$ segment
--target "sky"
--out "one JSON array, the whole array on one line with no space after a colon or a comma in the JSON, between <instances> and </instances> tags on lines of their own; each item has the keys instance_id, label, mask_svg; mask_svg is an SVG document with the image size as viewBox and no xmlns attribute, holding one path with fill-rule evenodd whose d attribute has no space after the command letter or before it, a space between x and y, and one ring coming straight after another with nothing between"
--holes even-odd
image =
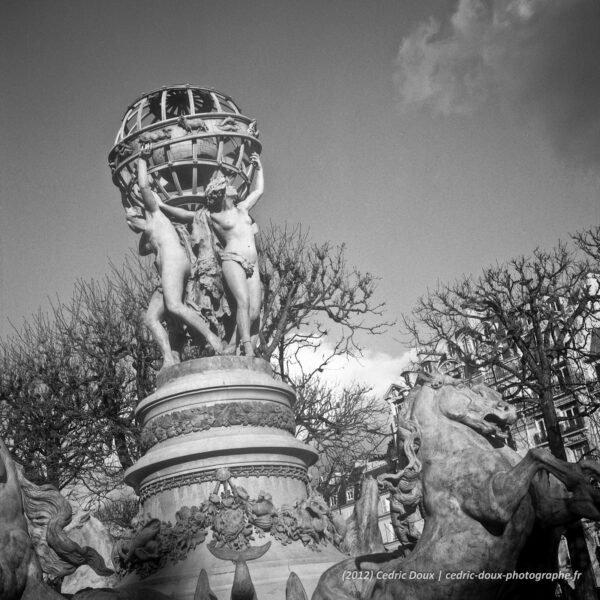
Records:
<instances>
[{"instance_id":1,"label":"sky","mask_svg":"<svg viewBox=\"0 0 600 600\"><path fill-rule=\"evenodd\" d=\"M4 80L0 90L1 176L0 181L0 335L5 335L54 297L69 298L74 280L102 277L111 261L118 265L136 240L125 224L117 190L111 181L107 158L126 107L141 94L172 82L212 87L232 96L246 115L259 121L267 190L253 213L258 223L301 223L315 241L345 244L349 264L379 276L379 299L386 303L389 320L409 311L427 288L539 248L600 221L600 35L600 4L595 0L258 0L248 1L160 0L5 0L0 28L0 61ZM361 368L383 388L406 361L407 343L395 326L385 335L365 340L367 352Z\"/></svg>"}]
</instances>

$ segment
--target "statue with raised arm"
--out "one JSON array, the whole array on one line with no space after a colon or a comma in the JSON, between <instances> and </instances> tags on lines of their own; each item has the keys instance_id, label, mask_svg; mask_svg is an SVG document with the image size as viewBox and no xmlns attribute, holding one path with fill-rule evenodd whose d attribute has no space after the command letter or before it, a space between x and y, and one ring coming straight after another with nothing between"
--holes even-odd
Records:
<instances>
[{"instance_id":1,"label":"statue with raised arm","mask_svg":"<svg viewBox=\"0 0 600 600\"><path fill-rule=\"evenodd\" d=\"M164 360L163 367L179 362L180 357L173 350L169 334L161 322L168 316L175 320L178 324L187 326L189 330L203 337L216 353L221 353L222 344L218 336L214 334L202 316L184 303L184 293L187 281L190 276L193 260L185 235L180 234L168 217L161 210L159 197L151 191L146 160L152 150L147 144L143 149L137 162L137 180L142 200L141 212L132 207L126 208L127 222L131 229L142 234L139 244L140 255L154 254L156 266L160 280L160 286L152 295L145 317L145 322L158 344Z\"/></svg>"},{"instance_id":2,"label":"statue with raised arm","mask_svg":"<svg viewBox=\"0 0 600 600\"><path fill-rule=\"evenodd\" d=\"M258 265L258 255L255 239L257 227L248 212L262 196L264 189L264 176L259 156L255 153L250 158L256 172L253 183L253 188L244 200L239 201L237 189L229 184L228 179L220 172L215 173L206 188L206 197L208 213L203 209L193 212L159 202L160 207L165 214L180 221L195 224L200 218L207 218L220 243L219 257L227 294L231 305L235 307L235 315L238 343L246 356L254 356L258 334L260 312L262 297L262 290Z\"/></svg>"}]
</instances>

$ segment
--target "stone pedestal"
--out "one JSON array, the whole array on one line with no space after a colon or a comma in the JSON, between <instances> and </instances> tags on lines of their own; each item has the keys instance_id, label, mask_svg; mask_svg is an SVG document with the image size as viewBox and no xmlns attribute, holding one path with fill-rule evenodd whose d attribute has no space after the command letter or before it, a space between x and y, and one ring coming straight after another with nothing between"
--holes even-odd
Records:
<instances>
[{"instance_id":1,"label":"stone pedestal","mask_svg":"<svg viewBox=\"0 0 600 600\"><path fill-rule=\"evenodd\" d=\"M139 404L136 414L143 427L142 439L147 453L125 474L125 481L140 494L144 514L164 522L175 524L182 507L198 507L213 494L223 492L223 472L235 488L243 487L251 500L263 493L270 494L273 506L290 508L307 498L307 468L317 460L317 453L309 446L295 439L292 407L295 400L293 389L273 379L269 363L260 359L241 357L214 357L189 361L163 370L159 375L157 391ZM260 600L282 600L285 596L285 584L291 571L296 571L310 595L322 571L345 557L332 546L320 544L314 550L298 541L276 540L267 530L251 541L251 546L259 546L271 541L271 548L261 557L247 563ZM132 573L124 579L122 586L149 586L180 600L192 600L200 569L206 569L213 590L221 600L229 600L235 566L231 561L218 559L208 549L214 534L209 532L204 541L175 561L169 560L146 576Z\"/></svg>"}]
</instances>

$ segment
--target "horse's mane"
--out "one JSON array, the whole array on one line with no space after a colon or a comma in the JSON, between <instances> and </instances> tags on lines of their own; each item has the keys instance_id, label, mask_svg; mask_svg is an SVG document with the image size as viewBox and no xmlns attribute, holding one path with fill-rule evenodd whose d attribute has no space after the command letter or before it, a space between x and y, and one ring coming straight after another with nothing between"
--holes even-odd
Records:
<instances>
[{"instance_id":1,"label":"horse's mane","mask_svg":"<svg viewBox=\"0 0 600 600\"><path fill-rule=\"evenodd\" d=\"M402 470L394 475L385 475L385 479L394 480L396 486L405 491L413 487L412 481L421 474L422 464L418 457L421 439L421 432L418 423L411 417L413 406L424 385L428 386L436 390L444 386L456 387L465 385L464 381L450 376L436 369L432 373L420 372L419 377L423 385L417 385L410 390L403 403L405 407L403 414L397 413L397 434L408 462Z\"/></svg>"},{"instance_id":2,"label":"horse's mane","mask_svg":"<svg viewBox=\"0 0 600 600\"><path fill-rule=\"evenodd\" d=\"M102 557L93 549L89 547L82 547L68 537L64 529L70 522L72 518L72 509L69 503L54 486L47 484L39 486L28 480L18 467L17 471L24 510L30 536L44 572L52 578L59 578L73 573L80 565L88 564L98 575L107 575L112 574L112 570L107 568Z\"/></svg>"},{"instance_id":3,"label":"horse's mane","mask_svg":"<svg viewBox=\"0 0 600 600\"><path fill-rule=\"evenodd\" d=\"M418 455L421 439L421 433L420 428L415 420L411 418L412 407L421 388L420 387L411 389L405 400L407 408L406 418L398 413L397 426L398 436L402 443L404 452L408 461L404 471L411 471L415 473L420 473L422 468Z\"/></svg>"}]
</instances>

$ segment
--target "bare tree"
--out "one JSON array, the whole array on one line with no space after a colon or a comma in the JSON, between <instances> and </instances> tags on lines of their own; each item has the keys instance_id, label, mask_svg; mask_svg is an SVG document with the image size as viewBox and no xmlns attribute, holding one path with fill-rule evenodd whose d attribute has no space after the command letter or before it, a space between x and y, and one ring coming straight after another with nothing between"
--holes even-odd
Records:
<instances>
[{"instance_id":1,"label":"bare tree","mask_svg":"<svg viewBox=\"0 0 600 600\"><path fill-rule=\"evenodd\" d=\"M385 303L376 300L377 277L347 266L344 246L333 246L328 243L318 244L311 242L301 228L279 228L272 226L261 235L260 245L262 252L261 277L264 287L260 352L266 358L275 357L279 375L286 380L290 371L289 365L297 362L298 353L307 348L321 347L326 340L329 350L314 373L320 372L335 355L360 356L363 349L360 336L364 334L373 335L384 333L393 324L384 318Z\"/></svg>"},{"instance_id":2,"label":"bare tree","mask_svg":"<svg viewBox=\"0 0 600 600\"><path fill-rule=\"evenodd\" d=\"M27 477L38 482L47 481L60 488L75 482L81 473L95 466L107 452L103 438L96 435L82 437L79 432L89 429L91 424L88 409L88 399L95 387L82 361L73 353L61 331L44 315L38 314L32 321L26 324L18 337L3 343L1 350L1 373L0 420L3 436L10 450L25 467Z\"/></svg>"},{"instance_id":3,"label":"bare tree","mask_svg":"<svg viewBox=\"0 0 600 600\"><path fill-rule=\"evenodd\" d=\"M482 369L493 369L507 375L510 387L501 390L506 397L518 399L526 404L539 406L545 421L551 451L559 458L567 459L554 403L554 396L557 385L567 394L581 387L581 373L571 370L584 358L589 358L589 335L598 316L597 304L600 299L597 286L590 285L589 273L594 272L593 265L567 248L563 243L550 251L536 250L530 258L520 257L501 265L486 268L478 279L467 277L450 284L442 284L419 299L412 313L404 318L405 328L413 337L419 348L434 352L447 352L464 365L467 376L473 376ZM596 398L588 395L574 394L582 414L594 412L599 406Z\"/></svg>"},{"instance_id":4,"label":"bare tree","mask_svg":"<svg viewBox=\"0 0 600 600\"><path fill-rule=\"evenodd\" d=\"M142 326L142 311L149 293L144 264L130 260L120 270L113 267L111 275L100 282L78 281L70 301L53 303L49 315L39 314L8 338L0 342L0 432L13 454L26 468L28 477L34 480L50 482L60 489L77 485L84 486L96 495L104 493L121 482L123 469L132 465L139 455L138 432L133 417L133 410L138 401L152 391L157 354Z\"/></svg>"},{"instance_id":5,"label":"bare tree","mask_svg":"<svg viewBox=\"0 0 600 600\"><path fill-rule=\"evenodd\" d=\"M600 226L597 226L574 234L573 238L576 244L587 256L591 258L597 270L600 265Z\"/></svg>"},{"instance_id":6,"label":"bare tree","mask_svg":"<svg viewBox=\"0 0 600 600\"><path fill-rule=\"evenodd\" d=\"M320 475L321 489L331 491L340 474L349 474L355 467L357 462L371 458L376 452L385 452L385 443L389 437L389 419L387 419L387 407L383 401L372 394L370 388L357 384L335 390L318 379L297 388L297 401L295 407L297 434L299 438L315 446L319 454L319 461L317 465Z\"/></svg>"}]
</instances>

